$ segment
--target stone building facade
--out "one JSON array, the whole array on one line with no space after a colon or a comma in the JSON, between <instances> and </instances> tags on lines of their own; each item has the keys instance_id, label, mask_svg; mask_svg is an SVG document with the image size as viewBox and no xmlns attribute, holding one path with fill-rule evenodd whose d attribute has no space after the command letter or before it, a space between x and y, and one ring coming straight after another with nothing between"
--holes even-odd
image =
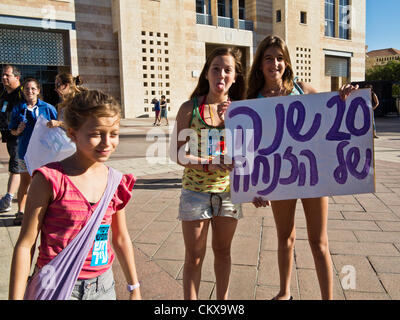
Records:
<instances>
[{"instance_id":1,"label":"stone building facade","mask_svg":"<svg viewBox=\"0 0 400 320\"><path fill-rule=\"evenodd\" d=\"M366 53L366 70L367 70L374 67L375 66L379 66L386 65L388 62L393 61L400 61L400 50L392 48L389 48L385 49L373 50Z\"/></svg>"},{"instance_id":2,"label":"stone building facade","mask_svg":"<svg viewBox=\"0 0 400 320\"><path fill-rule=\"evenodd\" d=\"M23 73L38 77L49 91L54 84L54 75L59 71L68 70L75 74L80 74L88 87L102 89L114 95L122 102L125 118L152 115L151 98L166 95L172 114L176 114L180 104L186 100L196 85L207 54L216 46L235 46L241 49L244 67L249 68L258 43L268 34L280 35L288 44L294 69L299 80L310 82L319 91L337 90L343 82L364 80L365 68L365 0L112 0L20 0L2 0L0 4L0 41L12 50L8 55L0 53L0 64L13 63L21 66ZM17 44L19 52L26 52L26 56L13 54L11 44Z\"/></svg>"}]
</instances>

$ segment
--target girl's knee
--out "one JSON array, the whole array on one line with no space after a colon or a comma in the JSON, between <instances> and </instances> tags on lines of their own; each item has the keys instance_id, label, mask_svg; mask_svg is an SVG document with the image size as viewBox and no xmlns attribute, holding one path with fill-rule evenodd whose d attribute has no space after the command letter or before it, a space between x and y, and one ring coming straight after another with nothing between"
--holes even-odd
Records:
<instances>
[{"instance_id":1,"label":"girl's knee","mask_svg":"<svg viewBox=\"0 0 400 320\"><path fill-rule=\"evenodd\" d=\"M281 250L292 250L294 249L295 241L295 236L291 236L287 237L278 237L278 249Z\"/></svg>"},{"instance_id":2,"label":"girl's knee","mask_svg":"<svg viewBox=\"0 0 400 320\"><path fill-rule=\"evenodd\" d=\"M214 255L216 259L222 259L229 260L231 257L231 246L221 246L213 245L213 249Z\"/></svg>"},{"instance_id":3,"label":"girl's knee","mask_svg":"<svg viewBox=\"0 0 400 320\"><path fill-rule=\"evenodd\" d=\"M328 253L329 255L329 247L328 242L327 240L319 239L315 240L309 239L309 242L312 253L314 257L319 258L324 258Z\"/></svg>"},{"instance_id":4,"label":"girl's knee","mask_svg":"<svg viewBox=\"0 0 400 320\"><path fill-rule=\"evenodd\" d=\"M205 250L189 250L191 251L186 251L185 258L185 264L192 267L201 267L205 256Z\"/></svg>"}]
</instances>

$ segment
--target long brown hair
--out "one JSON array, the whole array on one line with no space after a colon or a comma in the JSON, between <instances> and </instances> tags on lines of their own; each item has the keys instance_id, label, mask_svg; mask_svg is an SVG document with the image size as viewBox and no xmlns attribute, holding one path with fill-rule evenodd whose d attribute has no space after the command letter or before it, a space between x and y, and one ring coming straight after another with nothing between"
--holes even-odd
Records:
<instances>
[{"instance_id":1,"label":"long brown hair","mask_svg":"<svg viewBox=\"0 0 400 320\"><path fill-rule=\"evenodd\" d=\"M264 76L261 70L262 62L264 55L265 51L269 48L274 46L282 50L284 60L286 65L284 73L282 79L283 85L287 92L291 92L293 90L294 84L293 85L294 74L288 49L286 44L283 39L277 36L270 35L265 38L258 46L249 75L248 79L248 83L247 98L250 99L257 98L260 92L265 85L265 81Z\"/></svg>"},{"instance_id":2,"label":"long brown hair","mask_svg":"<svg viewBox=\"0 0 400 320\"><path fill-rule=\"evenodd\" d=\"M236 76L235 83L232 84L229 90L229 96L232 101L244 99L245 93L245 87L246 83L244 74L241 62L241 53L239 49L228 47L220 47L215 49L211 52L207 58L206 62L200 75L198 83L196 87L190 97L190 99L208 94L210 88L208 80L206 78L207 73L214 58L220 56L225 56L229 55L233 57L235 61L235 72Z\"/></svg>"}]
</instances>

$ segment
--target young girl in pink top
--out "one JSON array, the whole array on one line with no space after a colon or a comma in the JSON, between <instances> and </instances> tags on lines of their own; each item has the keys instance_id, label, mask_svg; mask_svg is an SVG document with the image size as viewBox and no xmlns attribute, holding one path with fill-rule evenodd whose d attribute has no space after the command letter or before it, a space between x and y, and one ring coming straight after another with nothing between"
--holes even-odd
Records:
<instances>
[{"instance_id":1,"label":"young girl in pink top","mask_svg":"<svg viewBox=\"0 0 400 320\"><path fill-rule=\"evenodd\" d=\"M96 208L106 188L109 168L104 164L119 144L120 106L112 97L96 90L85 90L64 102L64 120L69 137L75 142L77 151L74 155L60 162L51 163L35 171L29 191L25 213L21 230L14 252L11 269L9 299L23 299L25 292L36 241L39 231L41 232L41 241L35 271L39 270L61 252L80 231ZM72 293L71 299L86 300L111 300L116 299L113 276L111 266L114 259L114 253L110 244L111 228L112 232L112 244L125 276L130 294L130 299L141 299L132 243L128 233L124 208L130 199L135 178L131 174L124 175L105 213L92 247L87 256Z\"/></svg>"}]
</instances>

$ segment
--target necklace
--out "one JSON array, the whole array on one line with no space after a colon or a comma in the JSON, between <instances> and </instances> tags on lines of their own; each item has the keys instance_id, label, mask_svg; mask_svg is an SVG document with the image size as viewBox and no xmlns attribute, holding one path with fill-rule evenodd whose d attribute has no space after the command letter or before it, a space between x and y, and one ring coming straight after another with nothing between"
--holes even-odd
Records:
<instances>
[{"instance_id":1,"label":"necklace","mask_svg":"<svg viewBox=\"0 0 400 320\"><path fill-rule=\"evenodd\" d=\"M209 104L208 103L209 109L209 110L211 121L211 125L214 126L213 116L212 109L211 105Z\"/></svg>"},{"instance_id":2,"label":"necklace","mask_svg":"<svg viewBox=\"0 0 400 320\"><path fill-rule=\"evenodd\" d=\"M281 87L277 88L279 89L270 89L266 90L264 89L262 93L264 97L273 96L279 96L284 95L282 94L286 92L286 89Z\"/></svg>"}]
</instances>

